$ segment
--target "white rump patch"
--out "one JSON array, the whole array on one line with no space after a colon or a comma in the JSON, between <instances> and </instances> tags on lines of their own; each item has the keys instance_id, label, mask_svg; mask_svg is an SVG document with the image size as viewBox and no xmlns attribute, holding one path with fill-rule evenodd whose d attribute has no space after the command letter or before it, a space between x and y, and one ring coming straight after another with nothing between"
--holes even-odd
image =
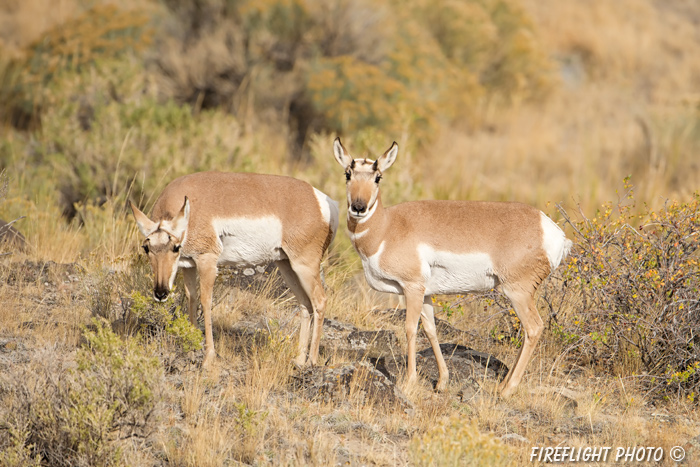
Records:
<instances>
[{"instance_id":1,"label":"white rump patch","mask_svg":"<svg viewBox=\"0 0 700 467\"><path fill-rule=\"evenodd\" d=\"M541 211L541 225L543 232L543 248L545 251L552 270L556 268L568 254L572 245L571 241L565 237L563 230L552 220Z\"/></svg>"},{"instance_id":2,"label":"white rump patch","mask_svg":"<svg viewBox=\"0 0 700 467\"><path fill-rule=\"evenodd\" d=\"M333 240L339 224L339 212L338 203L322 192L313 187L313 189L317 200L324 220L330 227L333 233L331 241Z\"/></svg>"},{"instance_id":3,"label":"white rump patch","mask_svg":"<svg viewBox=\"0 0 700 467\"><path fill-rule=\"evenodd\" d=\"M435 250L432 246L425 244L419 244L417 248L421 264L421 271L426 287L425 295L440 294L454 294L490 290L498 284L498 280L493 270L493 263L489 254L485 253L466 253L460 254L451 252Z\"/></svg>"},{"instance_id":4,"label":"white rump patch","mask_svg":"<svg viewBox=\"0 0 700 467\"><path fill-rule=\"evenodd\" d=\"M258 218L234 218L224 219L220 218L212 220L212 225L217 234L222 250L218 260L219 265L225 264L240 267L252 266L287 258L282 249L282 222L275 216L266 216Z\"/></svg>"}]
</instances>

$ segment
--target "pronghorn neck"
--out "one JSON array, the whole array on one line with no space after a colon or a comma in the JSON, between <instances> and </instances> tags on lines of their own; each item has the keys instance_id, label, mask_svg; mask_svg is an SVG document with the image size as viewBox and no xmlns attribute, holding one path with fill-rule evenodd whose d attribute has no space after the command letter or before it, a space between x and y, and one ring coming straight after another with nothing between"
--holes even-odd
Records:
<instances>
[{"instance_id":1,"label":"pronghorn neck","mask_svg":"<svg viewBox=\"0 0 700 467\"><path fill-rule=\"evenodd\" d=\"M348 210L347 224L351 239L355 248L361 256L368 257L376 253L385 236L388 225L387 212L384 208L381 198L381 193L379 193L374 204L368 211L368 215L360 219L350 215Z\"/></svg>"}]
</instances>

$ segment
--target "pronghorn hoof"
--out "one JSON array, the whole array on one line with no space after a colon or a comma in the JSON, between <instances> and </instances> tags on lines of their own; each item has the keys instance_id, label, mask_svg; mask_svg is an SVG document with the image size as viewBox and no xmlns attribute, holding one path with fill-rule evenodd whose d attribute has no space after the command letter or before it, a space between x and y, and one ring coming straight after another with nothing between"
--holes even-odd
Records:
<instances>
[{"instance_id":1,"label":"pronghorn hoof","mask_svg":"<svg viewBox=\"0 0 700 467\"><path fill-rule=\"evenodd\" d=\"M203 369L207 369L211 367L216 358L216 352L207 353L203 361L202 366Z\"/></svg>"},{"instance_id":2,"label":"pronghorn hoof","mask_svg":"<svg viewBox=\"0 0 700 467\"><path fill-rule=\"evenodd\" d=\"M499 386L499 392L501 397L505 399L509 398L513 395L515 391L515 387L504 388L500 388Z\"/></svg>"},{"instance_id":3,"label":"pronghorn hoof","mask_svg":"<svg viewBox=\"0 0 700 467\"><path fill-rule=\"evenodd\" d=\"M438 381L435 386L435 391L439 393L445 391L447 387L447 381Z\"/></svg>"},{"instance_id":4,"label":"pronghorn hoof","mask_svg":"<svg viewBox=\"0 0 700 467\"><path fill-rule=\"evenodd\" d=\"M296 357L292 362L297 369L300 370L304 369L310 366L312 366L309 361L305 358Z\"/></svg>"}]
</instances>

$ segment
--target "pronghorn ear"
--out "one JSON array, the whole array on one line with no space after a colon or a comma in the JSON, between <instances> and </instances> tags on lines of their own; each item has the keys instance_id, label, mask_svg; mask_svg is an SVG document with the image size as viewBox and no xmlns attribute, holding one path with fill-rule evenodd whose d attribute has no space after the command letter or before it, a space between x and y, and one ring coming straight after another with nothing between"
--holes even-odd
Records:
<instances>
[{"instance_id":1,"label":"pronghorn ear","mask_svg":"<svg viewBox=\"0 0 700 467\"><path fill-rule=\"evenodd\" d=\"M139 210L133 202L130 199L129 202L131 209L139 230L143 236L148 237L152 233L157 230L158 224L150 220L143 212Z\"/></svg>"},{"instance_id":2,"label":"pronghorn ear","mask_svg":"<svg viewBox=\"0 0 700 467\"><path fill-rule=\"evenodd\" d=\"M334 141L333 147L334 153L335 158L340 165L345 169L352 163L352 159L342 144L338 136Z\"/></svg>"},{"instance_id":3,"label":"pronghorn ear","mask_svg":"<svg viewBox=\"0 0 700 467\"><path fill-rule=\"evenodd\" d=\"M184 239L184 235L187 229L189 219L190 209L190 204L189 200L186 195L183 206L179 212L172 221L172 231L173 235L181 241L185 240Z\"/></svg>"},{"instance_id":4,"label":"pronghorn ear","mask_svg":"<svg viewBox=\"0 0 700 467\"><path fill-rule=\"evenodd\" d=\"M379 157L375 163L375 171L377 169L381 172L383 172L389 168L395 162L398 152L398 146L396 142L393 142L391 147L380 157Z\"/></svg>"}]
</instances>

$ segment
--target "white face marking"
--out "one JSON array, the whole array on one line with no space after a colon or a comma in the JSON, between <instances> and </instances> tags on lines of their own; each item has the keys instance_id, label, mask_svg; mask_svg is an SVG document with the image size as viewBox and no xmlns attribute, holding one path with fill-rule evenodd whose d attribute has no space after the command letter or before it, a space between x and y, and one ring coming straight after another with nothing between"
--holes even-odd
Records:
<instances>
[{"instance_id":1,"label":"white face marking","mask_svg":"<svg viewBox=\"0 0 700 467\"><path fill-rule=\"evenodd\" d=\"M366 281L373 289L378 291L388 293L403 294L403 290L398 282L393 279L380 268L380 259L385 247L385 243L383 241L375 254L369 257L365 257L361 255Z\"/></svg>"},{"instance_id":2,"label":"white face marking","mask_svg":"<svg viewBox=\"0 0 700 467\"><path fill-rule=\"evenodd\" d=\"M370 159L354 159L355 167L353 170L353 177L347 186L347 194L348 216L353 218L361 222L365 219L371 217L379 194L379 189L373 178L369 178L370 176L374 177L375 173L373 167L374 161ZM371 184L372 191L369 200L365 200L368 209L361 213L352 209L352 190L351 186L354 184Z\"/></svg>"},{"instance_id":3,"label":"white face marking","mask_svg":"<svg viewBox=\"0 0 700 467\"><path fill-rule=\"evenodd\" d=\"M541 211L541 225L543 233L543 240L542 245L550 264L551 269L554 270L568 254L572 244L570 240L566 239L565 235L561 228L552 220Z\"/></svg>"},{"instance_id":4,"label":"white face marking","mask_svg":"<svg viewBox=\"0 0 700 467\"><path fill-rule=\"evenodd\" d=\"M432 246L425 244L419 244L417 248L421 264L421 272L426 288L425 295L465 293L488 290L498 285L498 280L493 270L493 263L489 254L485 253L457 253L435 250Z\"/></svg>"},{"instance_id":5,"label":"white face marking","mask_svg":"<svg viewBox=\"0 0 700 467\"><path fill-rule=\"evenodd\" d=\"M178 272L179 261L174 261L173 264L171 275L170 275L168 284L169 286L169 290L172 290L175 278L176 278L177 270Z\"/></svg>"},{"instance_id":6,"label":"white face marking","mask_svg":"<svg viewBox=\"0 0 700 467\"><path fill-rule=\"evenodd\" d=\"M160 248L167 244L170 240L170 236L169 233L163 230L158 231L153 233L148 237L148 242L152 248Z\"/></svg>"},{"instance_id":7,"label":"white face marking","mask_svg":"<svg viewBox=\"0 0 700 467\"><path fill-rule=\"evenodd\" d=\"M373 197L373 201L369 210L368 210L364 213L362 215L358 215L352 214L352 211L350 210L351 214L354 217L359 218L358 223L359 224L365 223L368 219L370 219L376 210L377 205L376 200L376 193Z\"/></svg>"},{"instance_id":8,"label":"white face marking","mask_svg":"<svg viewBox=\"0 0 700 467\"><path fill-rule=\"evenodd\" d=\"M272 216L266 216L257 218L212 219L212 225L217 233L222 250L218 260L218 264L229 264L237 267L241 267L257 265L286 258L286 256L282 250L282 224L279 218Z\"/></svg>"},{"instance_id":9,"label":"white face marking","mask_svg":"<svg viewBox=\"0 0 700 467\"><path fill-rule=\"evenodd\" d=\"M187 233L187 229L181 232L177 231L176 225L173 225L172 221L166 220L160 221L160 229L170 233L173 237L177 238L181 238L180 244L184 244L186 241Z\"/></svg>"}]
</instances>

